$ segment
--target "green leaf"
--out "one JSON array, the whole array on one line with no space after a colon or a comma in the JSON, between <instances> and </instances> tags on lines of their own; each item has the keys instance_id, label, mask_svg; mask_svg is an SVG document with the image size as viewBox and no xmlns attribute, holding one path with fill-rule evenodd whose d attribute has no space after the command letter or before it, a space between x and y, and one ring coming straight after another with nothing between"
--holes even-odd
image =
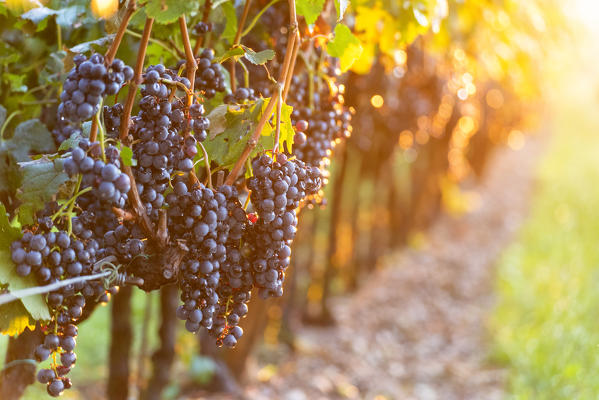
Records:
<instances>
[{"instance_id":1,"label":"green leaf","mask_svg":"<svg viewBox=\"0 0 599 400\"><path fill-rule=\"evenodd\" d=\"M212 139L223 132L226 128L226 122L227 124L226 116L229 107L225 104L221 104L213 109L207 116L210 122L209 135L210 139Z\"/></svg>"},{"instance_id":2,"label":"green leaf","mask_svg":"<svg viewBox=\"0 0 599 400\"><path fill-rule=\"evenodd\" d=\"M19 208L19 219L23 225L33 224L34 220L34 216L36 212L44 208L45 203L51 200L54 195L59 191L60 186L68 180L68 176L63 169L63 159L51 160L45 156L37 160L19 163L20 169L23 175L22 186L17 194L17 199L21 201Z\"/></svg>"},{"instance_id":3,"label":"green leaf","mask_svg":"<svg viewBox=\"0 0 599 400\"><path fill-rule=\"evenodd\" d=\"M360 56L362 52L362 46L358 38L354 36L348 27L342 24L337 24L334 31L334 39L327 44L327 51L331 56L340 58L340 67L343 72L347 71Z\"/></svg>"},{"instance_id":4,"label":"green leaf","mask_svg":"<svg viewBox=\"0 0 599 400\"><path fill-rule=\"evenodd\" d=\"M325 0L296 0L296 8L297 14L303 16L308 24L314 24L321 13L325 2Z\"/></svg>"},{"instance_id":5,"label":"green leaf","mask_svg":"<svg viewBox=\"0 0 599 400\"><path fill-rule=\"evenodd\" d=\"M222 63L227 60L231 58L235 58L241 56L243 56L245 53L244 49L240 47L233 47L229 49L223 54L223 55L214 59L214 62L218 63Z\"/></svg>"},{"instance_id":6,"label":"green leaf","mask_svg":"<svg viewBox=\"0 0 599 400\"><path fill-rule=\"evenodd\" d=\"M7 149L5 145L1 145L0 148L0 191L6 192L13 194L20 185L21 179L18 166L14 158Z\"/></svg>"},{"instance_id":7,"label":"green leaf","mask_svg":"<svg viewBox=\"0 0 599 400\"><path fill-rule=\"evenodd\" d=\"M62 142L58 150L59 151L67 151L71 149L73 149L78 146L79 142L83 139L83 137L79 132L75 132L67 139Z\"/></svg>"},{"instance_id":8,"label":"green leaf","mask_svg":"<svg viewBox=\"0 0 599 400\"><path fill-rule=\"evenodd\" d=\"M338 18L337 17L338 22L342 20L347 9L350 3L350 0L335 0L334 2Z\"/></svg>"},{"instance_id":9,"label":"green leaf","mask_svg":"<svg viewBox=\"0 0 599 400\"><path fill-rule=\"evenodd\" d=\"M69 49L69 52L74 53L87 53L85 52L104 50L107 46L109 44L113 42L115 35L111 34L104 37L94 40L82 43L73 47Z\"/></svg>"},{"instance_id":10,"label":"green leaf","mask_svg":"<svg viewBox=\"0 0 599 400\"><path fill-rule=\"evenodd\" d=\"M14 336L19 334L29 327L32 331L34 328L34 322L21 301L14 301L0 306L0 334Z\"/></svg>"},{"instance_id":11,"label":"green leaf","mask_svg":"<svg viewBox=\"0 0 599 400\"><path fill-rule=\"evenodd\" d=\"M9 290L19 290L31 287L37 286L33 275L24 278L17 275L15 266L11 259L10 245L13 241L18 240L21 236L21 230L11 226L4 205L0 203L0 283L8 284ZM20 300L34 320L49 320L50 316L47 306L42 295L35 295L26 297Z\"/></svg>"},{"instance_id":12,"label":"green leaf","mask_svg":"<svg viewBox=\"0 0 599 400\"><path fill-rule=\"evenodd\" d=\"M120 150L121 159L122 159L124 165L127 166L136 166L137 164L137 160L133 158L133 152L131 148L123 145Z\"/></svg>"},{"instance_id":13,"label":"green leaf","mask_svg":"<svg viewBox=\"0 0 599 400\"><path fill-rule=\"evenodd\" d=\"M81 5L73 5L75 6L66 7L62 8L58 11L56 19L56 23L63 28L69 28L73 26L78 20L79 15L83 14L85 11L85 7Z\"/></svg>"},{"instance_id":14,"label":"green leaf","mask_svg":"<svg viewBox=\"0 0 599 400\"><path fill-rule=\"evenodd\" d=\"M227 40L232 43L235 37L237 30L238 25L237 18L234 5L230 2L222 3L222 10L225 16L226 22L225 28L221 37Z\"/></svg>"},{"instance_id":15,"label":"green leaf","mask_svg":"<svg viewBox=\"0 0 599 400\"><path fill-rule=\"evenodd\" d=\"M10 86L10 91L16 93L23 93L27 92L28 88L24 82L27 77L26 75L16 74L5 72L3 75L8 82Z\"/></svg>"},{"instance_id":16,"label":"green leaf","mask_svg":"<svg viewBox=\"0 0 599 400\"><path fill-rule=\"evenodd\" d=\"M7 116L7 112L6 108L4 108L1 104L0 107L0 128L2 127L5 121Z\"/></svg>"},{"instance_id":17,"label":"green leaf","mask_svg":"<svg viewBox=\"0 0 599 400\"><path fill-rule=\"evenodd\" d=\"M37 7L30 10L20 16L23 19L28 20L32 22L37 25L38 24L50 17L58 14L58 11L42 6L41 7Z\"/></svg>"},{"instance_id":18,"label":"green leaf","mask_svg":"<svg viewBox=\"0 0 599 400\"><path fill-rule=\"evenodd\" d=\"M275 52L271 49L264 50L259 52L256 52L252 49L246 46L242 46L245 51L245 55L244 56L247 60L256 65L260 65L264 64L268 61L272 60L275 56Z\"/></svg>"},{"instance_id":19,"label":"green leaf","mask_svg":"<svg viewBox=\"0 0 599 400\"><path fill-rule=\"evenodd\" d=\"M286 149L290 154L292 151L292 147L294 142L295 130L293 129L293 125L291 121L291 115L293 111L293 107L284 103L283 102L281 109L281 121L279 141L279 147L281 150ZM284 146L286 142L287 146L285 148Z\"/></svg>"},{"instance_id":20,"label":"green leaf","mask_svg":"<svg viewBox=\"0 0 599 400\"><path fill-rule=\"evenodd\" d=\"M215 0L211 5L211 9L214 10L220 6L222 4L231 1L229 0Z\"/></svg>"},{"instance_id":21,"label":"green leaf","mask_svg":"<svg viewBox=\"0 0 599 400\"><path fill-rule=\"evenodd\" d=\"M20 124L16 127L13 137L7 143L7 147L11 152L17 161L27 161L29 152L40 153L47 153L55 150L55 145L51 134L48 130L45 125L41 123L38 119L31 119Z\"/></svg>"},{"instance_id":22,"label":"green leaf","mask_svg":"<svg viewBox=\"0 0 599 400\"><path fill-rule=\"evenodd\" d=\"M229 106L224 115L224 129L222 128L223 120L222 112L225 110L222 108L208 116L216 121L219 133L213 133L211 124L211 137L203 143L209 155L209 159L230 170L240 157L253 133L256 125L265 109L267 102L271 99L258 99L251 107L244 108ZM249 156L252 157L265 149L271 149L273 146L273 128L268 122L263 129L257 145Z\"/></svg>"},{"instance_id":23,"label":"green leaf","mask_svg":"<svg viewBox=\"0 0 599 400\"><path fill-rule=\"evenodd\" d=\"M199 3L197 1L181 0L149 0L145 7L146 14L150 17L154 18L157 23L162 24L166 24L174 22L181 16L196 10Z\"/></svg>"}]
</instances>

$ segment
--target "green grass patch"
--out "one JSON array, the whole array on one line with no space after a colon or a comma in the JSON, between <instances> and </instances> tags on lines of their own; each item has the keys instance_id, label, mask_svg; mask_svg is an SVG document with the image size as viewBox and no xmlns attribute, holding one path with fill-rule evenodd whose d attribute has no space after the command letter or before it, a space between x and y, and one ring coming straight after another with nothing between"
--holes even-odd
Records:
<instances>
[{"instance_id":1,"label":"green grass patch","mask_svg":"<svg viewBox=\"0 0 599 400\"><path fill-rule=\"evenodd\" d=\"M561 108L555 116L551 141L538 170L538 186L531 204L531 213L515 243L508 248L499 262L497 283L498 305L492 318L491 327L495 342L496 357L509 365L508 399L569 399L599 399L599 116L597 112L589 113L590 105L582 106L580 101Z\"/></svg>"}]
</instances>

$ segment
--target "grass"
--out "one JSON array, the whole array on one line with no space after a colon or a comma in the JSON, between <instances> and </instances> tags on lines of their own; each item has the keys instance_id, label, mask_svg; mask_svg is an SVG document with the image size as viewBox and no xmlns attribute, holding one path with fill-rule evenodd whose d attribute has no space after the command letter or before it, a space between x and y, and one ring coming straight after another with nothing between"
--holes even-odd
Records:
<instances>
[{"instance_id":1,"label":"grass","mask_svg":"<svg viewBox=\"0 0 599 400\"><path fill-rule=\"evenodd\" d=\"M491 327L495 342L496 355L509 365L508 398L522 400L599 399L599 117L596 93L582 90L583 95L567 97L570 101L561 99L554 108L552 136L547 152L538 169L538 186L531 205L531 214L515 243L507 249L499 263L497 285L498 305L492 318Z\"/></svg>"}]
</instances>

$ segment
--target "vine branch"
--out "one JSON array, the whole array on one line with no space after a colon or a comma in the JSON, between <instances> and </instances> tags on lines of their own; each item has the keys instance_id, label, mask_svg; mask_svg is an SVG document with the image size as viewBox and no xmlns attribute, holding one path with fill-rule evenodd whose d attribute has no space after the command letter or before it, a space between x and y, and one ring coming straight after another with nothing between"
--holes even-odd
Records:
<instances>
[{"instance_id":1,"label":"vine branch","mask_svg":"<svg viewBox=\"0 0 599 400\"><path fill-rule=\"evenodd\" d=\"M114 40L105 55L104 60L106 65L110 65L114 59L121 42L131 18L137 8L137 4L136 0L130 0L125 13L117 31Z\"/></svg>"},{"instance_id":2,"label":"vine branch","mask_svg":"<svg viewBox=\"0 0 599 400\"><path fill-rule=\"evenodd\" d=\"M242 35L245 22L249 13L250 6L251 4L251 0L246 0L244 6L243 12L239 21L237 31L233 43L232 47L236 47L240 42ZM230 71L231 89L235 93L236 87L235 66L237 62L233 58L230 63Z\"/></svg>"},{"instance_id":3,"label":"vine branch","mask_svg":"<svg viewBox=\"0 0 599 400\"><path fill-rule=\"evenodd\" d=\"M144 29L140 43L134 72L134 76L130 84L126 101L121 121L119 136L122 143L129 144L128 136L130 125L130 118L138 86L142 81L142 75L145 57L146 52L154 20L153 18L146 18ZM131 183L131 187L129 201L136 216L144 229L150 237L154 237L155 233L152 224L147 215L143 204L140 198L133 173L130 166L123 166L123 170L129 177Z\"/></svg>"}]
</instances>

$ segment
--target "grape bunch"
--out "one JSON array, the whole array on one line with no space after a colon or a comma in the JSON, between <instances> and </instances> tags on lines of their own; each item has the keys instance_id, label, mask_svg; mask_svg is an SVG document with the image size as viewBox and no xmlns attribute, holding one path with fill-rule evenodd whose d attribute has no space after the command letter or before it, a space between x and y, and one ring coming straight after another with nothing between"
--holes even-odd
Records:
<instances>
[{"instance_id":1,"label":"grape bunch","mask_svg":"<svg viewBox=\"0 0 599 400\"><path fill-rule=\"evenodd\" d=\"M226 260L220 264L220 280L217 290L219 301L216 309L210 334L216 338L218 345L223 345L233 348L244 332L239 325L240 320L247 315L253 282L249 261L241 255L240 244L248 225L247 216L239 201L237 192L234 187L222 186L218 189L224 194L227 200L227 209L229 213L229 232L228 239L225 245L226 253Z\"/></svg>"},{"instance_id":2,"label":"grape bunch","mask_svg":"<svg viewBox=\"0 0 599 400\"><path fill-rule=\"evenodd\" d=\"M99 111L100 104L104 96L116 94L125 82L130 81L133 77L133 71L131 67L127 66L120 59L115 59L110 66L106 66L102 55L95 53L88 59L80 53L73 58L75 65L68 75L63 85L63 91L60 96L61 103L58 109L59 116L70 122L77 122L87 120Z\"/></svg>"},{"instance_id":3,"label":"grape bunch","mask_svg":"<svg viewBox=\"0 0 599 400\"><path fill-rule=\"evenodd\" d=\"M179 239L184 239L189 249L187 256L181 267L179 282L183 304L178 310L178 316L186 321L186 329L192 332L197 332L202 325L208 329L212 327L214 311L218 302L217 286L220 280L220 265L226 261L226 246L230 229L226 196L221 192L229 187L223 186L217 191L205 187L201 184L190 187L184 180L178 180L174 185L173 192L166 197L169 207L167 213L172 234Z\"/></svg>"},{"instance_id":4,"label":"grape bunch","mask_svg":"<svg viewBox=\"0 0 599 400\"><path fill-rule=\"evenodd\" d=\"M260 295L265 298L271 296L276 297L281 296L285 270L288 266L291 253L290 245L295 236L297 224L295 211L307 197L315 194L320 190L322 183L321 174L318 168L307 165L299 160L288 160L284 154L278 154L275 162L265 154L252 160L253 176L248 180L247 186L251 191L250 199L259 216L257 222L250 226L246 235L246 244L251 249L247 252L251 258L252 272L255 286L261 288Z\"/></svg>"},{"instance_id":5,"label":"grape bunch","mask_svg":"<svg viewBox=\"0 0 599 400\"><path fill-rule=\"evenodd\" d=\"M317 88L320 86L320 90L315 90L312 97L313 106L310 105L308 83L300 77L296 76L292 79L292 84L290 88L288 101L294 108L292 115L292 122L298 128L294 140L293 155L311 165L320 167L324 171L327 167L326 163L331 156L336 140L349 137L351 133L351 111L343 105L344 100L342 94L338 93L335 86L332 91L329 85L319 85L316 81L313 86Z\"/></svg>"},{"instance_id":6,"label":"grape bunch","mask_svg":"<svg viewBox=\"0 0 599 400\"><path fill-rule=\"evenodd\" d=\"M89 202L93 202L97 200L106 204L113 205L120 208L124 207L131 184L129 176L121 171L119 150L113 146L108 146L105 150L105 163L98 153L102 150L98 142L90 143L86 138L79 142L78 147L72 150L71 156L66 159L64 167L67 174L71 177L81 173L81 189L92 188L91 193L85 195L80 201L89 200Z\"/></svg>"},{"instance_id":7,"label":"grape bunch","mask_svg":"<svg viewBox=\"0 0 599 400\"><path fill-rule=\"evenodd\" d=\"M235 93L228 93L224 98L224 102L227 104L243 104L247 102L255 102L258 98L253 88L240 87L236 89Z\"/></svg>"},{"instance_id":8,"label":"grape bunch","mask_svg":"<svg viewBox=\"0 0 599 400\"><path fill-rule=\"evenodd\" d=\"M48 212L55 211L58 206L54 203L40 214L35 232L27 230L20 239L11 243L11 259L17 266L16 271L19 276L26 276L33 274L38 284L43 285L54 283L66 279L91 274L99 252L99 243L91 237L91 232L84 232L80 229L73 228L73 232L78 232L82 235L77 237L68 233L62 226L55 226ZM38 362L46 360L54 353L59 354L61 365L56 365L51 369L44 369L39 372L38 379L41 383L47 384L47 390L50 395L57 396L72 385L66 375L75 364L76 356L74 352L77 330L73 323L82 316L86 301L94 302L98 298L106 294L105 288L97 282L81 281L60 288L49 293L46 300L54 320L54 326L50 325L46 327L44 341L35 349L34 356Z\"/></svg>"},{"instance_id":9,"label":"grape bunch","mask_svg":"<svg viewBox=\"0 0 599 400\"><path fill-rule=\"evenodd\" d=\"M65 376L76 362L76 355L73 351L75 347L78 328L72 324L66 324L57 328L56 333L49 333L45 336L44 343L38 346L35 351L35 356L37 361L42 361L48 358L52 352L57 352L62 351L60 357L61 365L51 368L45 368L38 370L37 379L40 383L47 385L47 390L48 394L54 397L60 396L65 389L69 389L72 385L70 378Z\"/></svg>"},{"instance_id":10,"label":"grape bunch","mask_svg":"<svg viewBox=\"0 0 599 400\"><path fill-rule=\"evenodd\" d=\"M103 114L104 124L106 131L106 136L109 138L115 139L119 137L120 128L121 124L121 120L124 109L123 103L117 103L112 106L103 106Z\"/></svg>"},{"instance_id":11,"label":"grape bunch","mask_svg":"<svg viewBox=\"0 0 599 400\"><path fill-rule=\"evenodd\" d=\"M192 32L196 35L204 35L209 32L212 31L212 23L206 22L200 21L202 22L199 22L193 27Z\"/></svg>"},{"instance_id":12,"label":"grape bunch","mask_svg":"<svg viewBox=\"0 0 599 400\"><path fill-rule=\"evenodd\" d=\"M214 51L209 48L205 48L202 52L197 60L197 64L198 68L196 72L195 88L202 91L205 97L209 99L214 97L217 92L224 92L226 87L225 84L225 76L221 65L213 61L214 57Z\"/></svg>"},{"instance_id":13,"label":"grape bunch","mask_svg":"<svg viewBox=\"0 0 599 400\"><path fill-rule=\"evenodd\" d=\"M184 101L176 98L169 100L169 89L164 80L181 82L189 88L189 80L174 76L162 65L149 66L144 75L143 96L139 102L140 112L133 120L131 135L134 140L133 151L138 164L134 171L137 188L147 212L153 219L157 219L157 212L164 204L164 194L169 185L171 176L175 171L188 172L193 168L193 159L197 153L197 142L206 140L209 120L203 116L204 110L202 104L194 103L187 110Z\"/></svg>"}]
</instances>

